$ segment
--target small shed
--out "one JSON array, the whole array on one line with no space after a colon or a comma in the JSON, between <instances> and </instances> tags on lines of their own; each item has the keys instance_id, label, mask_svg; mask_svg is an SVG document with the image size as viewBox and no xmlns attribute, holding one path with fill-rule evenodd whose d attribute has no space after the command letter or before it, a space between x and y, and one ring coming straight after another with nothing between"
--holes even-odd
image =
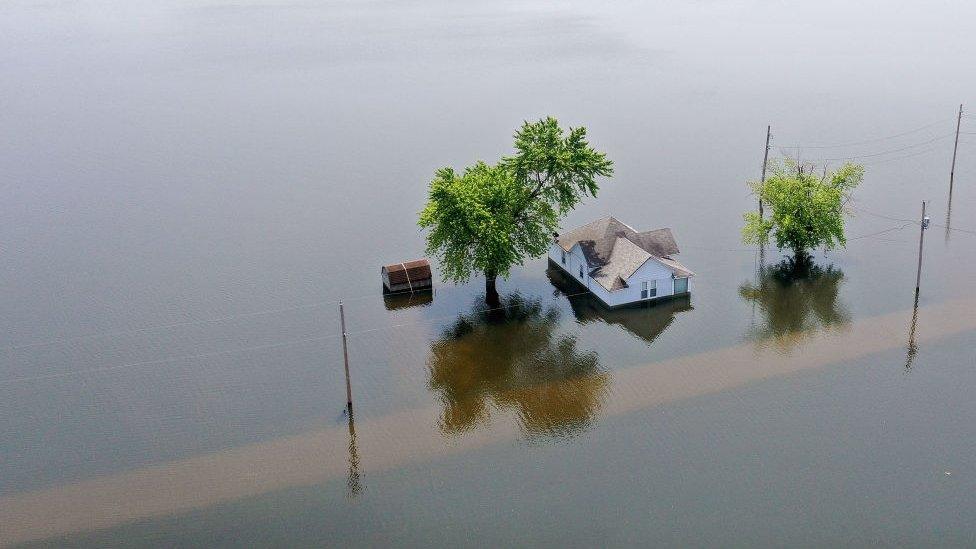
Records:
<instances>
[{"instance_id":1,"label":"small shed","mask_svg":"<svg viewBox=\"0 0 976 549\"><path fill-rule=\"evenodd\" d=\"M429 261L426 258L383 266L381 272L385 292L411 292L421 290L428 290L432 288L432 274Z\"/></svg>"}]
</instances>

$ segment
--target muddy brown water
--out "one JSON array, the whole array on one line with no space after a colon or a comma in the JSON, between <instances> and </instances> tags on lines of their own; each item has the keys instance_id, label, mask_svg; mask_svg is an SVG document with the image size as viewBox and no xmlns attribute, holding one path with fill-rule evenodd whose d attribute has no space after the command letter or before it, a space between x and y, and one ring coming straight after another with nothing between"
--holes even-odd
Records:
<instances>
[{"instance_id":1,"label":"muddy brown water","mask_svg":"<svg viewBox=\"0 0 976 549\"><path fill-rule=\"evenodd\" d=\"M382 545L974 545L975 318L971 288L976 269L976 140L963 133L950 210L947 185L956 107L972 101L976 74L963 70L975 45L966 24L976 12L967 4L806 3L802 5L621 3L598 9L586 4L273 2L17 3L0 6L0 116L6 135L0 147L0 543L61 546ZM690 298L607 312L542 259L529 261L500 284L507 309L485 314L480 281L454 286L435 278L436 293L382 298L378 266L423 255L415 219L434 168L499 157L522 119L548 115L589 128L591 141L616 161L616 177L564 222L567 228L610 213L639 229L672 227L684 262L697 273ZM816 270L800 281L784 276L779 251L759 255L738 241L742 212L755 206L743 181L758 176L766 123L773 126L774 156L799 142L804 159L861 156L868 173L852 204L847 248L816 253ZM346 416L336 300L347 304L355 421ZM921 200L930 200L921 296L912 322Z\"/></svg>"}]
</instances>

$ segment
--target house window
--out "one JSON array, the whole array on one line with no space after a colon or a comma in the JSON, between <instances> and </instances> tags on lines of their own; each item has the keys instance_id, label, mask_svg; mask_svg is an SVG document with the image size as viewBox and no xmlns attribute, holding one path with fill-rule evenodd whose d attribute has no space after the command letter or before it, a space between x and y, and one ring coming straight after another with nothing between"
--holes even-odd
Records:
<instances>
[{"instance_id":1,"label":"house window","mask_svg":"<svg viewBox=\"0 0 976 549\"><path fill-rule=\"evenodd\" d=\"M650 281L643 281L641 285L641 299L646 299L656 296L656 280Z\"/></svg>"},{"instance_id":2,"label":"house window","mask_svg":"<svg viewBox=\"0 0 976 549\"><path fill-rule=\"evenodd\" d=\"M675 278L674 283L674 294L688 293L688 277L681 277L679 278Z\"/></svg>"},{"instance_id":3,"label":"house window","mask_svg":"<svg viewBox=\"0 0 976 549\"><path fill-rule=\"evenodd\" d=\"M563 249L561 252L561 258L562 264L566 264L566 253Z\"/></svg>"},{"instance_id":4,"label":"house window","mask_svg":"<svg viewBox=\"0 0 976 549\"><path fill-rule=\"evenodd\" d=\"M579 275L580 279L583 279L583 276L584 272L582 264L579 267Z\"/></svg>"}]
</instances>

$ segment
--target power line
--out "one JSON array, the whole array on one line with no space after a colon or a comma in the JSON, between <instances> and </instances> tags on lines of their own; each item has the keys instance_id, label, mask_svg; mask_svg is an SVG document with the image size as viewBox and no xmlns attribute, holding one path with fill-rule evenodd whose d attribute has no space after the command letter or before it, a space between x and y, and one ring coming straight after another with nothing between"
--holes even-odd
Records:
<instances>
[{"instance_id":1,"label":"power line","mask_svg":"<svg viewBox=\"0 0 976 549\"><path fill-rule=\"evenodd\" d=\"M52 339L4 347L0 347L0 351L10 351L42 346L86 340L98 339L106 337L124 335L194 325L221 322L243 318L253 317L319 307L330 304L337 304L338 300L317 302L285 308L273 309L207 319L188 321L135 329L107 332Z\"/></svg>"},{"instance_id":2,"label":"power line","mask_svg":"<svg viewBox=\"0 0 976 549\"><path fill-rule=\"evenodd\" d=\"M421 322L408 322L367 329L360 330L353 332L347 332L347 336L359 335L369 333L393 329L408 326L422 324ZM478 314L509 309L520 306L516 304L471 311L471 313ZM439 317L427 318L426 322L455 318L463 315L463 313L459 312L451 315L446 315ZM568 298L591 294L589 290L572 294L565 294L561 293L553 298L563 297Z\"/></svg>"},{"instance_id":3,"label":"power line","mask_svg":"<svg viewBox=\"0 0 976 549\"><path fill-rule=\"evenodd\" d=\"M881 164L892 162L930 153L945 150L941 147L932 147L924 150L911 153L906 155L874 161L870 161L866 164L869 166L875 166Z\"/></svg>"},{"instance_id":4,"label":"power line","mask_svg":"<svg viewBox=\"0 0 976 549\"><path fill-rule=\"evenodd\" d=\"M801 145L785 146L779 147L783 149L822 149L839 148L864 144L874 143L892 139L919 132L920 131L954 119L955 117L942 119L911 130L887 136L851 142L834 144Z\"/></svg>"},{"instance_id":5,"label":"power line","mask_svg":"<svg viewBox=\"0 0 976 549\"><path fill-rule=\"evenodd\" d=\"M43 340L20 344L0 347L0 352L20 350L24 349L58 344L92 340L125 335L149 332L196 325L216 323L246 318L250 318L300 310L311 309L336 304L340 300L330 300L314 302L289 307L264 310L212 318L179 322L125 330L103 332ZM382 294L366 294L358 296L343 298L344 302L390 297L412 293L407 291ZM445 288L437 291L442 292L448 290L460 290L460 288Z\"/></svg>"},{"instance_id":6,"label":"power line","mask_svg":"<svg viewBox=\"0 0 976 549\"><path fill-rule=\"evenodd\" d=\"M853 155L842 157L809 159L809 161L832 161L851 160L863 158L871 158L904 151L909 150L941 140L955 135L955 131L951 133L938 136L925 141L902 147L878 152L857 155Z\"/></svg>"},{"instance_id":7,"label":"power line","mask_svg":"<svg viewBox=\"0 0 976 549\"><path fill-rule=\"evenodd\" d=\"M85 374L128 369L157 364L200 358L207 358L215 356L275 348L322 340L337 339L340 335L328 335L269 344L189 355L184 355L153 360L135 362L118 365L86 369L60 373L35 376L30 376L0 380L0 386L24 382L71 377Z\"/></svg>"},{"instance_id":8,"label":"power line","mask_svg":"<svg viewBox=\"0 0 976 549\"><path fill-rule=\"evenodd\" d=\"M871 212L854 206L850 206L854 209L862 213L883 219L906 222L906 226L910 224L918 225L920 223L916 220L905 219ZM947 229L951 231L956 231L964 233L976 235L976 230L965 229L947 226L934 223L929 223L933 226Z\"/></svg>"},{"instance_id":9,"label":"power line","mask_svg":"<svg viewBox=\"0 0 976 549\"><path fill-rule=\"evenodd\" d=\"M908 222L902 225L891 227L883 230L868 234L851 237L846 239L848 241L852 240L856 240L860 239L873 237L888 233L894 231L903 229L911 225L916 224L915 222Z\"/></svg>"},{"instance_id":10,"label":"power line","mask_svg":"<svg viewBox=\"0 0 976 549\"><path fill-rule=\"evenodd\" d=\"M895 217L882 214L875 213L856 206L851 205L851 208L862 213L883 219L898 221L916 224L919 223L915 220Z\"/></svg>"},{"instance_id":11,"label":"power line","mask_svg":"<svg viewBox=\"0 0 976 549\"><path fill-rule=\"evenodd\" d=\"M944 225L934 224L936 223L929 223L933 226L947 229L951 231L956 231L964 233L976 235L976 230L972 230L952 227Z\"/></svg>"}]
</instances>

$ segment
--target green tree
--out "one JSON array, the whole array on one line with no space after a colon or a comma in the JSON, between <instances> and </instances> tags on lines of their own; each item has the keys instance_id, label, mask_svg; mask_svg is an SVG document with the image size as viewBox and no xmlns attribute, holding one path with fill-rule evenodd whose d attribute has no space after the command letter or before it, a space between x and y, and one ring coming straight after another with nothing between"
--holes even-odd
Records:
<instances>
[{"instance_id":1,"label":"green tree","mask_svg":"<svg viewBox=\"0 0 976 549\"><path fill-rule=\"evenodd\" d=\"M864 170L862 166L848 163L832 173L824 169L822 174L815 173L813 166L805 166L788 159L772 166L772 174L763 182L749 183L754 192L769 208L771 215L763 220L756 211L744 215L746 223L743 229L743 238L746 243L766 245L772 236L778 249L791 249L796 261L803 261L807 256L807 250L822 247L829 249L847 244L844 232L844 206L850 198L852 190L858 186L863 178Z\"/></svg>"},{"instance_id":2,"label":"green tree","mask_svg":"<svg viewBox=\"0 0 976 549\"><path fill-rule=\"evenodd\" d=\"M525 259L540 256L547 251L560 219L588 196L596 196L598 190L597 177L612 175L613 165L606 155L591 148L586 141L586 128L570 128L567 135L553 117L526 123L515 134L515 153L494 165L479 162L460 173L449 167L437 170L429 188L428 201L417 222L427 232L427 253L439 258L445 278L455 282L465 282L475 273L483 273L486 280L486 300L492 307L499 303L496 281L498 276L507 277L513 267L521 264Z\"/></svg>"}]
</instances>

